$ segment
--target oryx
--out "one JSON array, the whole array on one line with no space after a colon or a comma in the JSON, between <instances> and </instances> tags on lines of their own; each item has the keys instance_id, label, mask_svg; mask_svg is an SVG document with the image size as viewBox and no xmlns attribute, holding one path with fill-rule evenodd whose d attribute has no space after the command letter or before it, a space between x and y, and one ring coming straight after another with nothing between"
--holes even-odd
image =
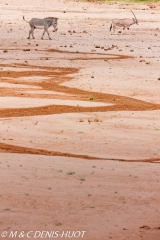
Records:
<instances>
[{"instance_id":1,"label":"oryx","mask_svg":"<svg viewBox=\"0 0 160 240\"><path fill-rule=\"evenodd\" d=\"M58 23L58 18L52 17L47 17L43 19L36 18L32 18L29 22L25 20L24 16L23 15L23 20L30 24L31 30L30 28L28 39L30 39L30 35L31 33L34 40L35 38L33 34L34 33L34 29L44 29L44 31L41 38L42 40L45 33L46 31L50 40L51 40L51 38L49 34L48 29L49 27L53 26L55 31L59 30L58 29L57 27Z\"/></svg>"},{"instance_id":2,"label":"oryx","mask_svg":"<svg viewBox=\"0 0 160 240\"><path fill-rule=\"evenodd\" d=\"M134 16L135 17L131 19L129 18L119 19L117 18L113 19L110 27L110 32L113 26L113 30L115 33L116 27L122 27L123 29L122 33L123 35L123 31L127 28L129 31L129 27L134 24L138 24L138 21L135 15L131 9L131 11Z\"/></svg>"}]
</instances>

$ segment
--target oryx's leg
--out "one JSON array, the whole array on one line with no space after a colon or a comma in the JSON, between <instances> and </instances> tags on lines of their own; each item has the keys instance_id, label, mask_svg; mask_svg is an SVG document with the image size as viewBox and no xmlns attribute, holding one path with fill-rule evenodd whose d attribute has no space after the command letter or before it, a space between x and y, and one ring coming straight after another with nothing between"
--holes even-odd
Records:
<instances>
[{"instance_id":1,"label":"oryx's leg","mask_svg":"<svg viewBox=\"0 0 160 240\"><path fill-rule=\"evenodd\" d=\"M116 29L115 25L113 25L113 30L115 36Z\"/></svg>"},{"instance_id":2,"label":"oryx's leg","mask_svg":"<svg viewBox=\"0 0 160 240\"><path fill-rule=\"evenodd\" d=\"M125 26L124 26L121 33L123 35L125 28Z\"/></svg>"},{"instance_id":3,"label":"oryx's leg","mask_svg":"<svg viewBox=\"0 0 160 240\"><path fill-rule=\"evenodd\" d=\"M126 29L130 30L129 27ZM129 34L130 35L131 35L130 31Z\"/></svg>"}]
</instances>

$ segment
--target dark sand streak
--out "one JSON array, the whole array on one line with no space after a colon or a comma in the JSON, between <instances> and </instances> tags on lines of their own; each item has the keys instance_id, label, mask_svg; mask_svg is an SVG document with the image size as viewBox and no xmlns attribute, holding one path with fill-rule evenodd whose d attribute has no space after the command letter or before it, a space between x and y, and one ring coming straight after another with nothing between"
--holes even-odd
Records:
<instances>
[{"instance_id":1,"label":"dark sand streak","mask_svg":"<svg viewBox=\"0 0 160 240\"><path fill-rule=\"evenodd\" d=\"M92 156L75 154L59 152L55 151L51 151L47 150L39 149L25 147L14 145L3 143L1 141L0 146L0 152L14 153L23 154L33 154L37 155L54 156L58 156L74 158L80 159L93 160L104 160L111 161L128 162L138 162L151 163L155 163L153 162L159 163L156 161L160 161L160 158L148 159L131 160L127 159L105 158L101 158Z\"/></svg>"}]
</instances>

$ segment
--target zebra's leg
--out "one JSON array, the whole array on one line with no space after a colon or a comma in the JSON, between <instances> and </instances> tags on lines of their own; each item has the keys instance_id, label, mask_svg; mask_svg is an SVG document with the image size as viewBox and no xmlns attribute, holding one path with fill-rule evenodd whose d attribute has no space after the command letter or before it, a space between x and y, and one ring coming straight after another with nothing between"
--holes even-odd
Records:
<instances>
[{"instance_id":1,"label":"zebra's leg","mask_svg":"<svg viewBox=\"0 0 160 240\"><path fill-rule=\"evenodd\" d=\"M48 29L46 27L46 31L48 35L49 39L49 40L53 40L52 39L49 34Z\"/></svg>"},{"instance_id":2,"label":"zebra's leg","mask_svg":"<svg viewBox=\"0 0 160 240\"><path fill-rule=\"evenodd\" d=\"M34 28L32 28L31 35L32 33L32 38L35 39L34 34Z\"/></svg>"},{"instance_id":3,"label":"zebra's leg","mask_svg":"<svg viewBox=\"0 0 160 240\"><path fill-rule=\"evenodd\" d=\"M31 26L31 28L29 32L29 35L27 39L30 39L30 35L32 34L32 38L35 39L34 34L33 36L34 29L35 28Z\"/></svg>"},{"instance_id":4,"label":"zebra's leg","mask_svg":"<svg viewBox=\"0 0 160 240\"><path fill-rule=\"evenodd\" d=\"M46 31L45 28L41 38L43 41L43 37Z\"/></svg>"},{"instance_id":5,"label":"zebra's leg","mask_svg":"<svg viewBox=\"0 0 160 240\"><path fill-rule=\"evenodd\" d=\"M29 30L29 35L27 39L30 39L30 35L32 31L32 29Z\"/></svg>"}]
</instances>

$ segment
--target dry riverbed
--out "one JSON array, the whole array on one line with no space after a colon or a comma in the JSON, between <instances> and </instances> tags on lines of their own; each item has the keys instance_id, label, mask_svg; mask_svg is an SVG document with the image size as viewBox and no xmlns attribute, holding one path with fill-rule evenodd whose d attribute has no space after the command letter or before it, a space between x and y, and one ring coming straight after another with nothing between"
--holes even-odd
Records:
<instances>
[{"instance_id":1,"label":"dry riverbed","mask_svg":"<svg viewBox=\"0 0 160 240\"><path fill-rule=\"evenodd\" d=\"M160 162L160 62L160 51L159 44L160 32L159 25L160 3L144 4L105 3L98 4L75 1L28 0L25 4L18 0L1 0L0 5L1 9L0 20L1 31L0 40L0 178L0 191L1 209L0 232L21 231L29 232L44 231L86 231L83 238L87 240L104 240L108 239L123 240L160 240L159 208L160 196L160 176L158 167ZM23 14L28 22L32 17L43 18L49 16L59 17L58 31L54 33L52 28L49 29L52 41L45 34L45 40L41 40L42 30L35 30L35 39L27 40L30 25L23 21ZM132 17L130 9L134 11L139 21L139 25L134 25L122 35L111 35L109 28L113 18ZM26 234L23 239L28 239ZM10 239L9 235L4 239Z\"/></svg>"}]
</instances>

